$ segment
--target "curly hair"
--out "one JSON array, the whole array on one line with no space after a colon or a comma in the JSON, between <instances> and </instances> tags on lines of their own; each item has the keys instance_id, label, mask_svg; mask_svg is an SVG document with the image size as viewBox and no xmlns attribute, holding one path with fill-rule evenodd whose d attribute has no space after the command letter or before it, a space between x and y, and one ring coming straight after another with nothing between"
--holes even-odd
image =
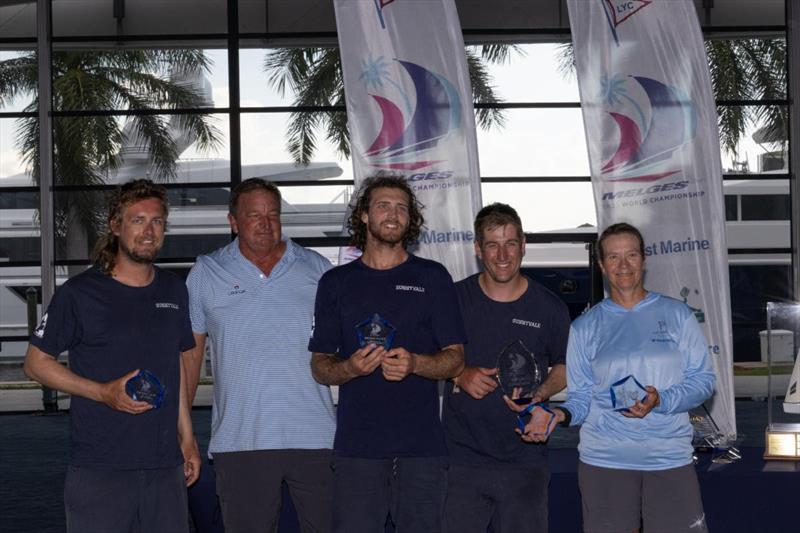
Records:
<instances>
[{"instance_id":1,"label":"curly hair","mask_svg":"<svg viewBox=\"0 0 800 533\"><path fill-rule=\"evenodd\" d=\"M380 188L394 188L403 191L409 199L409 224L402 240L404 248L418 240L424 224L424 218L422 214L422 206L403 177L387 176L375 176L364 180L355 199L350 205L350 215L347 221L347 227L350 237L350 244L364 252L366 246L368 229L366 224L361 220L362 214L368 213L373 191Z\"/></svg>"},{"instance_id":2,"label":"curly hair","mask_svg":"<svg viewBox=\"0 0 800 533\"><path fill-rule=\"evenodd\" d=\"M95 246L91 259L104 273L110 274L115 266L116 256L119 250L119 238L113 233L113 225L120 222L124 209L129 205L139 201L154 198L161 202L165 218L168 216L169 209L166 188L146 179L136 179L128 182L117 188L112 194L109 200L106 228Z\"/></svg>"},{"instance_id":3,"label":"curly hair","mask_svg":"<svg viewBox=\"0 0 800 533\"><path fill-rule=\"evenodd\" d=\"M606 239L614 235L629 234L635 237L638 241L638 247L642 258L645 258L645 249L643 236L637 228L629 223L622 222L609 225L601 234L598 239L596 252L597 258L601 263L604 259L605 252L604 254L603 244Z\"/></svg>"}]
</instances>

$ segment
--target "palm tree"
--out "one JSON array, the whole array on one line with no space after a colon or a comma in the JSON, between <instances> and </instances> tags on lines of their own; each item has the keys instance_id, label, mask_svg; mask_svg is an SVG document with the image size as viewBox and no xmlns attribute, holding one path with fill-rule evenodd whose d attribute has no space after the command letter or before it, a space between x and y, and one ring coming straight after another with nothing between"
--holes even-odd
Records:
<instances>
[{"instance_id":1,"label":"palm tree","mask_svg":"<svg viewBox=\"0 0 800 533\"><path fill-rule=\"evenodd\" d=\"M202 93L188 80L200 78L211 66L202 50L176 50L142 49L138 50L81 50L55 51L52 56L53 108L60 111L137 110L195 108L206 104ZM201 150L214 149L218 144L219 133L207 116L196 114L181 114L170 117L146 114L128 116L126 128L116 116L98 114L58 117L53 120L54 164L54 184L88 186L105 184L125 159L120 151L125 143L134 143L149 155L148 177L158 180L168 180L174 177L178 152L171 128L189 133ZM61 248L68 237L71 243L94 240L102 218L97 197L91 191L56 195L55 213L56 231ZM36 112L38 108L37 55L32 52L0 62L0 108L19 95L36 94L24 111ZM26 117L18 120L16 141L27 170L38 185L41 170L39 166L39 126L37 117ZM85 242L82 250L70 250L82 254L88 252Z\"/></svg>"},{"instance_id":2,"label":"palm tree","mask_svg":"<svg viewBox=\"0 0 800 533\"><path fill-rule=\"evenodd\" d=\"M786 41L781 39L741 39L721 40L706 40L706 49L709 65L712 85L716 98L724 100L762 100L785 99L787 94L786 71ZM738 143L748 126L762 125L777 138L787 139L787 107L772 105L751 106L718 106L720 139L723 149L736 157Z\"/></svg>"},{"instance_id":3,"label":"palm tree","mask_svg":"<svg viewBox=\"0 0 800 533\"><path fill-rule=\"evenodd\" d=\"M300 107L345 106L345 98L339 48L282 48L267 52L263 66L268 75L269 84L283 96L288 86L296 95L293 105ZM346 113L342 111L292 111L287 133L287 149L296 163L307 164L312 158L316 149L318 131L322 131L324 135L334 146L337 152L344 157L350 157L350 144ZM495 104L501 101L491 84L491 77L486 68L486 63L502 63L508 61L513 53L523 54L522 49L515 45L485 45L480 47L466 47L466 55L474 101L483 104ZM504 125L503 110L495 108L481 108L476 111L477 125L485 129Z\"/></svg>"},{"instance_id":4,"label":"palm tree","mask_svg":"<svg viewBox=\"0 0 800 533\"><path fill-rule=\"evenodd\" d=\"M712 87L715 97L720 100L777 100L786 98L786 40L780 39L709 39L705 43ZM767 138L782 140L785 149L787 117L787 107L774 105L718 106L718 124L722 148L736 158L738 154L738 144L748 128L762 125ZM566 77L575 76L575 58L572 43L564 43L558 47L557 58L559 71Z\"/></svg>"}]
</instances>

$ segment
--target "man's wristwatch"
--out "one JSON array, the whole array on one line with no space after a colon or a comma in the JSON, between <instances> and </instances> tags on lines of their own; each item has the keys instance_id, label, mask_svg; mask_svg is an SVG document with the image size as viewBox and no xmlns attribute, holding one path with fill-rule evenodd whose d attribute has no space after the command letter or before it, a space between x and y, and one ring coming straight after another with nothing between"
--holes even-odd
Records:
<instances>
[{"instance_id":1,"label":"man's wristwatch","mask_svg":"<svg viewBox=\"0 0 800 533\"><path fill-rule=\"evenodd\" d=\"M572 415L570 411L562 407L558 407L558 408L564 415L564 420L558 424L562 427L569 427L572 417Z\"/></svg>"}]
</instances>

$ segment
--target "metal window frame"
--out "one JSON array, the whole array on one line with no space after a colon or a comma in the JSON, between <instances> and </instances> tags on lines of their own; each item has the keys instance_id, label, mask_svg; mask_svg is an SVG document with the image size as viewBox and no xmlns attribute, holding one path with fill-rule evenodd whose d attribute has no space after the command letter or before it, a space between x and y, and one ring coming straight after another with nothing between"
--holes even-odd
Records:
<instances>
[{"instance_id":1,"label":"metal window frame","mask_svg":"<svg viewBox=\"0 0 800 533\"><path fill-rule=\"evenodd\" d=\"M55 260L54 251L53 192L110 189L114 186L79 187L54 185L52 171L52 120L59 117L97 115L128 116L150 114L227 114L229 119L230 181L198 184L166 184L168 188L230 187L241 181L241 115L251 113L284 113L296 111L326 112L346 110L343 106L316 106L300 107L284 106L240 107L239 53L245 41L261 41L266 46L301 46L313 42L315 46L337 46L336 32L282 32L240 33L238 29L238 0L228 0L227 33L107 36L52 36L51 0L37 0L37 38L1 38L1 44L36 45L39 60L40 80L39 98L48 104L40 105L38 113L0 112L0 118L20 118L36 116L45 127L40 128L41 179L38 187L0 187L0 192L38 191L40 195L42 266L43 306L48 304L55 287L55 267L87 263L80 260ZM176 44L181 43L226 43L228 54L229 107L219 108L73 111L52 109L51 76L50 58L54 47L64 44ZM785 0L786 11L785 26L701 26L704 36L714 38L737 37L743 35L785 36L787 44L787 98L766 100L717 100L717 106L756 105L783 105L789 107L789 169L785 179L789 179L793 215L791 245L788 249L747 249L746 253L792 253L793 293L800 296L800 232L797 217L800 212L800 192L794 167L800 153L800 129L796 120L792 120L792 112L800 99L800 69L791 67L800 63L800 7L791 5L792 0ZM488 42L525 42L564 41L569 40L569 28L532 29L528 28L487 30L463 29L466 45L478 45ZM482 178L481 183L563 183L591 181L589 176L492 176ZM498 104L475 104L475 109L555 109L580 108L580 102L509 102ZM352 185L352 180L342 179L323 182L305 181L283 183L278 186L333 185ZM322 242L338 245L341 237L322 237L300 241L312 246ZM547 234L547 238L569 238L576 242L585 242L586 234ZM746 174L746 179L776 179L775 175ZM0 268L31 265L18 262L0 263ZM723 180L742 179L741 174L725 174ZM540 242L540 237L528 233L527 242ZM744 253L737 249L729 249L729 253Z\"/></svg>"}]
</instances>

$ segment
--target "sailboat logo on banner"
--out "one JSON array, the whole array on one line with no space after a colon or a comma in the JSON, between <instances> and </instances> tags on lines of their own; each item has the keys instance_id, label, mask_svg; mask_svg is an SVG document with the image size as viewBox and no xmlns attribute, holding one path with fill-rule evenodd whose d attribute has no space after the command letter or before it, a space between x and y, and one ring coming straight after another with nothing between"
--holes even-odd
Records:
<instances>
[{"instance_id":1,"label":"sailboat logo on banner","mask_svg":"<svg viewBox=\"0 0 800 533\"><path fill-rule=\"evenodd\" d=\"M696 131L696 110L688 96L677 88L647 77L617 75L611 78L604 75L601 81L606 112L615 123L619 133L619 141L610 157L601 169L603 179L607 181L636 182L652 182L681 172L680 162L673 161L673 153L694 139Z\"/></svg>"},{"instance_id":2,"label":"sailboat logo on banner","mask_svg":"<svg viewBox=\"0 0 800 533\"><path fill-rule=\"evenodd\" d=\"M412 62L397 60L413 83L416 98L414 104L401 83L391 77L387 63L384 57L365 61L365 66L360 78L368 89L383 89L387 83L398 96L399 104L385 96L369 93L379 107L382 119L380 131L364 154L369 164L374 167L393 170L412 171L443 162L432 153L451 132L460 128L462 123L461 103L459 95L453 84L444 77Z\"/></svg>"}]
</instances>

